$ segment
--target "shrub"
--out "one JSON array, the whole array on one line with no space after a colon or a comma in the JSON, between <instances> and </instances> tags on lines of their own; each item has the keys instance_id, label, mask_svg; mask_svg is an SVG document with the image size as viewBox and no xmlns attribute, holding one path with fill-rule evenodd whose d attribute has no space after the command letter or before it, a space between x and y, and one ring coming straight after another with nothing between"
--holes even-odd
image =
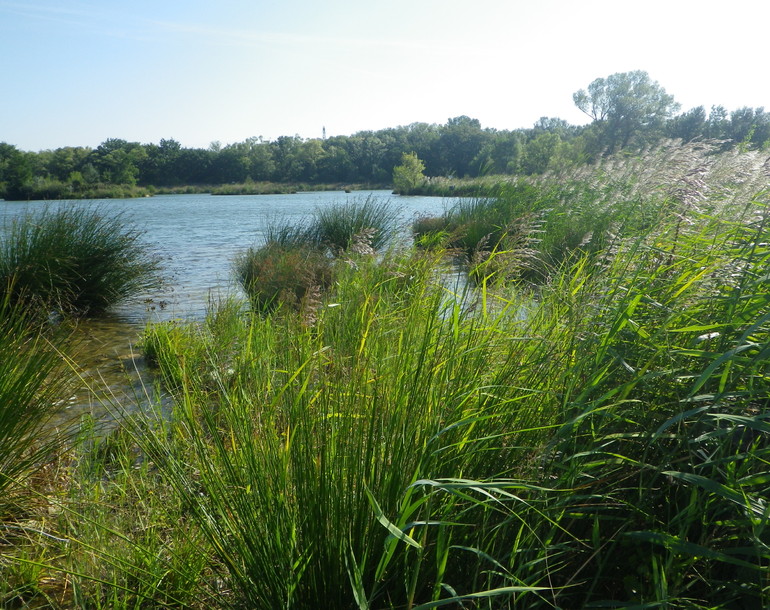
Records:
<instances>
[{"instance_id":1,"label":"shrub","mask_svg":"<svg viewBox=\"0 0 770 610\"><path fill-rule=\"evenodd\" d=\"M39 215L29 213L13 222L7 229L0 245L0 295L4 295L14 303L32 303L46 313L52 310L64 313L85 314L100 314L114 304L134 294L158 285L160 261L141 241L141 232L128 227L121 214L110 219L95 209L69 207L54 211L47 209Z\"/></svg>"}]
</instances>

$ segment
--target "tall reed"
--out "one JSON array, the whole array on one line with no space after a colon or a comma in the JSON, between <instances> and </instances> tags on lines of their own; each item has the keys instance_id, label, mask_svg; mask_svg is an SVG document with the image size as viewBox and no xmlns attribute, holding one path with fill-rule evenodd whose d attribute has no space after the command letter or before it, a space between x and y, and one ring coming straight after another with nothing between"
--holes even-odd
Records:
<instances>
[{"instance_id":1,"label":"tall reed","mask_svg":"<svg viewBox=\"0 0 770 610\"><path fill-rule=\"evenodd\" d=\"M25 510L25 501L31 500L26 488L27 480L55 456L55 451L63 444L64 436L52 429L47 429L47 425L71 385L72 378L59 351L65 341L62 333L44 332L23 307L12 303L6 294L0 301L0 522Z\"/></svg>"}]
</instances>

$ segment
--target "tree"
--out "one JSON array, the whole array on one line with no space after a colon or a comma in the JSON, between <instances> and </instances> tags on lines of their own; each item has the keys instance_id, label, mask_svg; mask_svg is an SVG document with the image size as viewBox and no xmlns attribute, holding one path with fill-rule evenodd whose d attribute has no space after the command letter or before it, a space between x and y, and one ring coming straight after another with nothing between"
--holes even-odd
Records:
<instances>
[{"instance_id":1,"label":"tree","mask_svg":"<svg viewBox=\"0 0 770 610\"><path fill-rule=\"evenodd\" d=\"M109 183L135 185L139 172L138 168L146 158L147 154L144 148L138 143L113 138L105 141L96 148L91 155L92 162L100 172L102 180Z\"/></svg>"},{"instance_id":2,"label":"tree","mask_svg":"<svg viewBox=\"0 0 770 610\"><path fill-rule=\"evenodd\" d=\"M8 200L21 200L29 198L31 185L34 177L32 169L31 158L32 153L26 153L18 150L15 146L2 143L0 146L0 169L2 169L2 175L0 176L5 184L4 198Z\"/></svg>"},{"instance_id":3,"label":"tree","mask_svg":"<svg viewBox=\"0 0 770 610\"><path fill-rule=\"evenodd\" d=\"M521 161L521 169L524 174L537 174L545 172L548 168L550 160L554 155L561 141L561 139L557 133L552 133L544 132L532 139L526 144Z\"/></svg>"},{"instance_id":4,"label":"tree","mask_svg":"<svg viewBox=\"0 0 770 610\"><path fill-rule=\"evenodd\" d=\"M683 142L689 142L698 137L703 137L706 133L708 123L704 106L698 106L672 119L667 126L667 130L670 136L674 138L681 138Z\"/></svg>"},{"instance_id":5,"label":"tree","mask_svg":"<svg viewBox=\"0 0 770 610\"><path fill-rule=\"evenodd\" d=\"M478 156L489 137L488 133L482 130L480 121L464 115L448 119L447 124L440 129L440 135L434 144L438 149L438 157L441 162L440 173L447 175L464 176L477 176L480 168L473 166L473 162Z\"/></svg>"},{"instance_id":6,"label":"tree","mask_svg":"<svg viewBox=\"0 0 770 610\"><path fill-rule=\"evenodd\" d=\"M594 123L601 125L602 142L608 154L627 146L635 139L641 142L655 135L662 127L665 121L679 109L679 105L656 81L652 81L645 70L613 74L607 77L594 80L586 90L582 89L573 94L573 101L579 109L593 119Z\"/></svg>"},{"instance_id":7,"label":"tree","mask_svg":"<svg viewBox=\"0 0 770 610\"><path fill-rule=\"evenodd\" d=\"M425 168L425 164L419 159L415 153L402 153L401 165L394 167L393 172L393 178L394 190L400 194L408 194L414 191L415 188L422 184L425 179L424 172Z\"/></svg>"}]
</instances>

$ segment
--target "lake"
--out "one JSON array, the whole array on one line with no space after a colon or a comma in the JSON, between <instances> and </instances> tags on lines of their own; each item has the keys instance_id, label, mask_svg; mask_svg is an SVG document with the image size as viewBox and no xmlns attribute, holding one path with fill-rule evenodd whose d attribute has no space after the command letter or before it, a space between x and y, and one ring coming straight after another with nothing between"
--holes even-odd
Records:
<instances>
[{"instance_id":1,"label":"lake","mask_svg":"<svg viewBox=\"0 0 770 610\"><path fill-rule=\"evenodd\" d=\"M391 195L390 191L360 191L349 193L339 192L307 192L283 195L228 196L196 195L166 195L147 198L65 202L0 202L0 227L29 211L76 205L95 206L106 214L121 214L136 227L143 231L145 241L162 255L167 284L164 290L148 295L142 295L113 309L111 313L116 322L143 325L148 319L197 318L203 316L210 295L224 294L238 289L232 281L232 262L235 255L251 246L260 244L266 223L275 219L303 220L309 217L315 208L339 203L361 201L371 197L389 201L398 209L405 226L419 215L436 215L443 211L449 201L434 197L403 197ZM160 302L167 304L162 312L158 306ZM155 304L144 303L150 297Z\"/></svg>"},{"instance_id":2,"label":"lake","mask_svg":"<svg viewBox=\"0 0 770 610\"><path fill-rule=\"evenodd\" d=\"M141 361L135 358L134 346L147 322L174 319L202 319L211 298L241 292L232 277L232 265L235 255L253 245L260 245L265 225L272 220L286 219L300 222L308 218L316 208L341 203L363 201L369 196L388 201L399 210L404 226L403 236L408 236L408 225L419 215L439 215L453 202L435 197L395 197L388 191L358 191L350 193L327 191L281 195L215 196L205 194L156 196L148 198L65 202L0 202L0 228L28 212L65 206L92 206L109 215L123 214L125 220L143 232L145 242L162 256L166 283L163 289L136 297L113 308L107 316L79 324L84 356L78 364L83 367L84 376L110 388L116 394L127 391L136 392L143 378ZM105 415L101 402L86 391L68 398L63 406L69 412L93 411L99 419Z\"/></svg>"}]
</instances>

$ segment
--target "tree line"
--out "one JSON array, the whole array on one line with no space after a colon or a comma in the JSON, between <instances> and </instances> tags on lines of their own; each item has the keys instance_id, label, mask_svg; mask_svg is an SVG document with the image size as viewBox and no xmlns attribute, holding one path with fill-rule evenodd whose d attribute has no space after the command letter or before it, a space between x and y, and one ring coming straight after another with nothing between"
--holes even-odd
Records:
<instances>
[{"instance_id":1,"label":"tree line","mask_svg":"<svg viewBox=\"0 0 770 610\"><path fill-rule=\"evenodd\" d=\"M542 117L530 128L503 130L482 127L479 120L466 116L451 118L443 125L418 123L375 131L362 131L349 136L304 139L297 136L282 136L270 142L258 136L224 146L214 142L207 148L186 148L173 138L147 144L112 138L95 147L67 147L36 152L22 151L12 144L0 143L0 196L11 199L75 197L100 185L165 188L184 186L209 186L251 182L271 182L285 184L343 184L390 185L404 154L414 154L423 165L426 176L478 177L484 175L516 174L531 175L564 165L590 162L603 155L626 149L637 149L663 138L679 138L686 142L701 138L725 140L725 147L770 148L770 114L762 108L744 107L730 112L721 105L706 110L702 105L680 113L680 104L643 70L601 77L573 94L574 104L592 120L588 125L573 125L560 118Z\"/></svg>"}]
</instances>

